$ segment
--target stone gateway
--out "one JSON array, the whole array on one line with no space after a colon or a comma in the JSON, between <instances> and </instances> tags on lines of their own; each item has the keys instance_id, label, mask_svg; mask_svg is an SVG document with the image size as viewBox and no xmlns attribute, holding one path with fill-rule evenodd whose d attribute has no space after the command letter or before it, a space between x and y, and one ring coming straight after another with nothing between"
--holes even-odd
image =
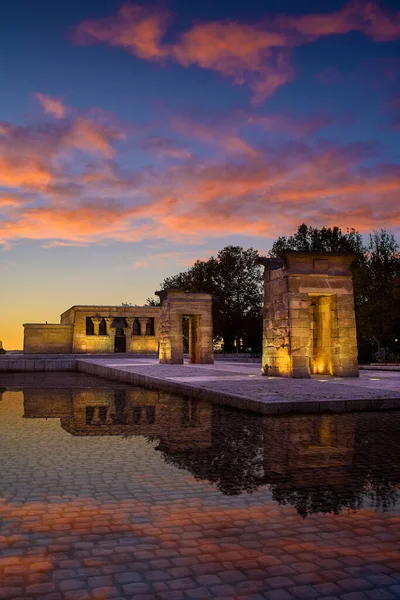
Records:
<instances>
[{"instance_id":1,"label":"stone gateway","mask_svg":"<svg viewBox=\"0 0 400 600\"><path fill-rule=\"evenodd\" d=\"M265 375L304 378L313 374L358 377L357 347L356 328L351 263L356 259L355 255L337 255L329 253L295 252L286 252L282 260L263 258L259 261L265 266L264 283L264 318L262 368Z\"/></svg>"},{"instance_id":2,"label":"stone gateway","mask_svg":"<svg viewBox=\"0 0 400 600\"><path fill-rule=\"evenodd\" d=\"M212 295L208 294L191 293L175 289L156 292L161 301L159 337L160 345L159 357L161 363L170 364L183 364L183 347L182 320L184 316L189 317L189 363L210 364L214 362L213 353Z\"/></svg>"}]
</instances>

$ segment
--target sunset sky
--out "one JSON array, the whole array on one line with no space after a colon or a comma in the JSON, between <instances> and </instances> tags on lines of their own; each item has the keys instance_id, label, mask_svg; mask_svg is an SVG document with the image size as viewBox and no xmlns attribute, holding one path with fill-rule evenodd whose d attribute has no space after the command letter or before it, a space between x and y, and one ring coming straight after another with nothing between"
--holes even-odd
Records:
<instances>
[{"instance_id":1,"label":"sunset sky","mask_svg":"<svg viewBox=\"0 0 400 600\"><path fill-rule=\"evenodd\" d=\"M125 301L143 304L164 278L188 267L196 258L205 258L230 243L267 252L276 236L292 233L302 221L317 226L355 227L364 233L385 226L400 236L400 16L398 0L344 2L340 0L206 0L199 2L168 0L138 4L107 0L3 0L0 45L0 219L0 270L1 292L0 337L6 349L22 348L22 322L59 322L59 314L74 304L119 304Z\"/></svg>"}]
</instances>

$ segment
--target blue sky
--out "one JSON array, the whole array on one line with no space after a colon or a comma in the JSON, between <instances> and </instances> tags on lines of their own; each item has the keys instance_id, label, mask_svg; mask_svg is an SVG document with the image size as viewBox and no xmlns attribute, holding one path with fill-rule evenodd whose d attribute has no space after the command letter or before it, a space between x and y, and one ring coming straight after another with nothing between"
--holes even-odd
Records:
<instances>
[{"instance_id":1,"label":"blue sky","mask_svg":"<svg viewBox=\"0 0 400 600\"><path fill-rule=\"evenodd\" d=\"M0 123L0 273L5 291L5 307L0 318L0 337L7 348L22 347L22 322L58 321L59 314L73 304L143 303L165 277L188 267L196 258L205 258L228 244L238 244L267 252L276 236L293 233L302 221L317 226L355 227L364 234L384 226L399 234L400 146L400 15L397 1L367 2L325 2L289 0L190 3L177 0L142 4L95 0L60 2L15 0L4 5L0 41L1 112Z\"/></svg>"}]
</instances>

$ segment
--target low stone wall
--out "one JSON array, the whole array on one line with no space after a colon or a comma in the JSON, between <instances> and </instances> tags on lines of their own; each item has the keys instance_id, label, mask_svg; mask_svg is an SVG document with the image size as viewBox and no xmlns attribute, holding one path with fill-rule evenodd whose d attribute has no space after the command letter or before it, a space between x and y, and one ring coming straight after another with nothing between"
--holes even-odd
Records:
<instances>
[{"instance_id":1,"label":"low stone wall","mask_svg":"<svg viewBox=\"0 0 400 600\"><path fill-rule=\"evenodd\" d=\"M71 353L72 347L73 325L49 324L24 324L24 354L34 354L44 352L51 354Z\"/></svg>"},{"instance_id":2,"label":"low stone wall","mask_svg":"<svg viewBox=\"0 0 400 600\"><path fill-rule=\"evenodd\" d=\"M34 355L14 354L0 355L0 372L38 372L51 371L55 372L60 371L78 371L77 359L82 358L82 354L62 354L49 356L48 354L42 354L38 353ZM119 355L124 358L154 358L157 356L153 353L131 354L128 353ZM92 358L104 358L108 359L118 357L118 354L94 354ZM90 359L90 354L84 356Z\"/></svg>"},{"instance_id":3,"label":"low stone wall","mask_svg":"<svg viewBox=\"0 0 400 600\"><path fill-rule=\"evenodd\" d=\"M76 358L49 358L45 359L41 358L30 358L26 357L22 358L10 358L2 357L0 360L0 372L35 372L56 371L77 371L77 362Z\"/></svg>"}]
</instances>

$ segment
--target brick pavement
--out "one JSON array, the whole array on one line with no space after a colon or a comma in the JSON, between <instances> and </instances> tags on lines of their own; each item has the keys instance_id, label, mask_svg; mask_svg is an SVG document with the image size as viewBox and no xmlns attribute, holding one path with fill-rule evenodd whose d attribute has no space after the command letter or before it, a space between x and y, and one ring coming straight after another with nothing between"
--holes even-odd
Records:
<instances>
[{"instance_id":1,"label":"brick pavement","mask_svg":"<svg viewBox=\"0 0 400 600\"><path fill-rule=\"evenodd\" d=\"M0 407L0 600L7 600L173 600L201 599L284 600L316 598L349 600L400 599L400 513L389 505L386 510L363 507L356 511L346 509L340 514L314 514L303 519L292 506L276 504L268 487L236 496L225 496L206 481L196 481L184 471L164 462L159 453L153 450L154 443L139 437L126 438L116 437L76 438L62 430L58 419L23 419L22 392L5 392Z\"/></svg>"}]
</instances>

